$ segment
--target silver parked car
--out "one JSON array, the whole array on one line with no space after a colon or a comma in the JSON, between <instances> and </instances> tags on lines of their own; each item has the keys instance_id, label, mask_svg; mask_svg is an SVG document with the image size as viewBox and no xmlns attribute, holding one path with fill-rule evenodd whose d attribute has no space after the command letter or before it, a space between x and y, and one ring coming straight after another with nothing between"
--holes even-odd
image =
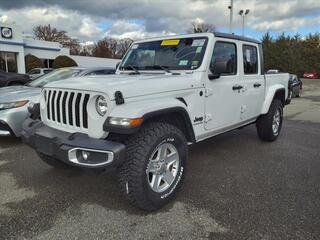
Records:
<instances>
[{"instance_id":1,"label":"silver parked car","mask_svg":"<svg viewBox=\"0 0 320 240\"><path fill-rule=\"evenodd\" d=\"M89 68L71 67L69 68L63 68L55 70L30 82L23 86L12 86L0 88L0 136L6 136L11 135L19 137L22 129L22 124L26 118L28 118L30 114L28 110L29 103L35 103L39 102L40 95L42 87L49 82L58 81L69 78L82 76L95 75L115 74L115 69L111 68L97 68Z\"/></svg>"},{"instance_id":2,"label":"silver parked car","mask_svg":"<svg viewBox=\"0 0 320 240\"><path fill-rule=\"evenodd\" d=\"M31 70L27 73L29 75L31 79L35 79L46 74L50 73L50 72L54 70L50 68L35 68Z\"/></svg>"}]
</instances>

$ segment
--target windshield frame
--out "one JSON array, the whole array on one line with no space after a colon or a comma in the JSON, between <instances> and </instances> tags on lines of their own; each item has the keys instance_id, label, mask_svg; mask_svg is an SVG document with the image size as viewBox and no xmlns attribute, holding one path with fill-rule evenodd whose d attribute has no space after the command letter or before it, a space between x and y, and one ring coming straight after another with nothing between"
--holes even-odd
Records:
<instances>
[{"instance_id":1,"label":"windshield frame","mask_svg":"<svg viewBox=\"0 0 320 240\"><path fill-rule=\"evenodd\" d=\"M170 71L193 71L199 69L203 65L209 45L210 39L207 35L194 36L190 35L185 35L187 36L178 36L174 37L166 38L153 39L145 41L141 41L133 42L128 50L122 59L121 63L119 65L117 70L121 72L134 72L134 70L130 70L125 68L130 66L124 66L126 60L128 55L131 51L133 46L136 45L147 43L153 43L160 42L168 40L177 40L194 39L192 40L199 39L203 39L205 40L204 44L199 47L201 47L205 48L203 49L201 60L196 67L192 68L191 64L188 68L182 69L184 68L172 68L175 66L163 66L166 68ZM150 72L148 71L155 72L164 71L163 69L159 68L152 68L151 69L152 65L143 67L135 66L128 64L137 69L140 73L141 71L146 72ZM176 67L178 66L180 65L176 65Z\"/></svg>"}]
</instances>

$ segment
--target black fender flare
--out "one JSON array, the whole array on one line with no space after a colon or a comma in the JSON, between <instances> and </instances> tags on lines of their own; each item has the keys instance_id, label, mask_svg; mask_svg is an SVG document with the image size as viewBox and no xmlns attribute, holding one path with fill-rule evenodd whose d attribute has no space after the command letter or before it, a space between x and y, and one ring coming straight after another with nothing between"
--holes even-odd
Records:
<instances>
[{"instance_id":1,"label":"black fender flare","mask_svg":"<svg viewBox=\"0 0 320 240\"><path fill-rule=\"evenodd\" d=\"M187 140L191 142L195 142L196 140L194 131L191 120L188 113L186 109L182 107L169 107L171 108L167 108L161 109L144 114L142 118L143 118L143 122L138 126L134 127L128 127L116 126L109 124L109 118L107 118L103 126L103 130L109 132L113 133L126 134L133 134L137 132L143 124L144 123L156 117L162 118L161 117L169 116L171 114L179 114L181 117L184 123L185 132Z\"/></svg>"}]
</instances>

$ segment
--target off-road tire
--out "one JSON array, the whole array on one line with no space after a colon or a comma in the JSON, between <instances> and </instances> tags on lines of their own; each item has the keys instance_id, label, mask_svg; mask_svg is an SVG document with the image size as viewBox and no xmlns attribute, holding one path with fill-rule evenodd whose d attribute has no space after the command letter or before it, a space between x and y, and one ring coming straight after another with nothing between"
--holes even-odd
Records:
<instances>
[{"instance_id":1,"label":"off-road tire","mask_svg":"<svg viewBox=\"0 0 320 240\"><path fill-rule=\"evenodd\" d=\"M268 113L260 116L257 121L256 126L258 135L261 140L271 142L276 140L279 135L281 131L283 119L283 106L280 100L276 99L275 98L272 102L270 107ZM280 111L280 125L276 135L274 132L272 126L273 122L273 118L278 108Z\"/></svg>"},{"instance_id":2,"label":"off-road tire","mask_svg":"<svg viewBox=\"0 0 320 240\"><path fill-rule=\"evenodd\" d=\"M125 142L126 148L126 159L124 164L120 168L118 173L119 175L120 191L131 204L141 209L149 211L157 210L169 202L175 195L182 183L185 172L185 168L188 155L188 151L186 139L183 133L176 127L170 124L163 122L151 122L141 128L139 132L129 137ZM159 193L152 190L147 179L147 167L152 153L157 147L166 142L175 146L179 155L180 162L176 177L174 181L166 191Z\"/></svg>"},{"instance_id":3,"label":"off-road tire","mask_svg":"<svg viewBox=\"0 0 320 240\"><path fill-rule=\"evenodd\" d=\"M41 160L52 167L59 169L68 169L72 167L72 166L65 163L59 160L52 157L46 155L39 152L37 153Z\"/></svg>"}]
</instances>

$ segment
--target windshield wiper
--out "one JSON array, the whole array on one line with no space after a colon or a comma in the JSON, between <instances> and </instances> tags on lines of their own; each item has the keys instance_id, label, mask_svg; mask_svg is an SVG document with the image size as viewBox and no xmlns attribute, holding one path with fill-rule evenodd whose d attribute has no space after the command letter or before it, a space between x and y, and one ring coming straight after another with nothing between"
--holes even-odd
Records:
<instances>
[{"instance_id":1,"label":"windshield wiper","mask_svg":"<svg viewBox=\"0 0 320 240\"><path fill-rule=\"evenodd\" d=\"M131 65L126 65L128 66L124 66L123 69L128 69L128 68L134 71L136 75L137 74L141 74L140 73L137 68Z\"/></svg>"},{"instance_id":2,"label":"windshield wiper","mask_svg":"<svg viewBox=\"0 0 320 240\"><path fill-rule=\"evenodd\" d=\"M153 65L152 68L156 68L161 69L167 72L168 73L172 73L169 69L169 67L167 66L157 65Z\"/></svg>"}]
</instances>

